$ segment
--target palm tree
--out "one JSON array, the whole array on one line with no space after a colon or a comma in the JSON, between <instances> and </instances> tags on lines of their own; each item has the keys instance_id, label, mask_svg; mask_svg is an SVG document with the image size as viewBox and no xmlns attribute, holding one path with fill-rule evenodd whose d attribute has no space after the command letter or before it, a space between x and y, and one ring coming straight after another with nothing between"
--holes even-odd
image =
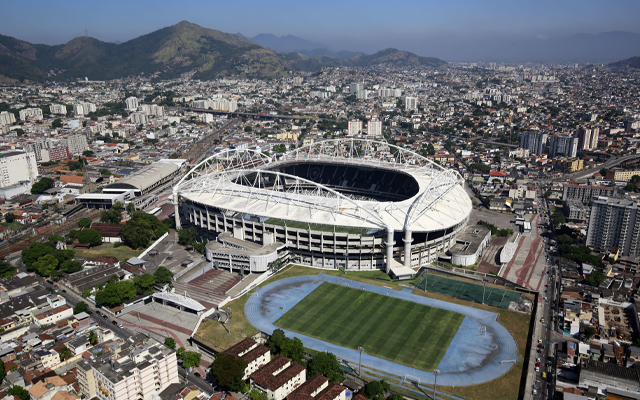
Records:
<instances>
[{"instance_id":1,"label":"palm tree","mask_svg":"<svg viewBox=\"0 0 640 400\"><path fill-rule=\"evenodd\" d=\"M98 336L95 331L95 330L90 331L90 332L88 336L89 343L92 345L96 345L98 342Z\"/></svg>"}]
</instances>

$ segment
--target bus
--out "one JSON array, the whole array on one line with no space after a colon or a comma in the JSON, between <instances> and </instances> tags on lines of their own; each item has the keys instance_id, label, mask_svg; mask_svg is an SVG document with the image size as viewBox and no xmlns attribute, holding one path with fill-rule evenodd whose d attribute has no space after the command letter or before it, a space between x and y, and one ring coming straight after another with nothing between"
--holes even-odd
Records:
<instances>
[{"instance_id":1,"label":"bus","mask_svg":"<svg viewBox=\"0 0 640 400\"><path fill-rule=\"evenodd\" d=\"M162 212L162 208L158 207L155 208L147 212L148 214L156 216Z\"/></svg>"}]
</instances>

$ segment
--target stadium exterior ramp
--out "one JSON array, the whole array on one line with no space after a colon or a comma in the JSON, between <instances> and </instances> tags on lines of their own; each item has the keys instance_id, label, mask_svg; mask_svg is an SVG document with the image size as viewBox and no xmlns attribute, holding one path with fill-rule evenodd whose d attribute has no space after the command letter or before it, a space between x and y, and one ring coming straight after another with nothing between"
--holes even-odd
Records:
<instances>
[{"instance_id":1,"label":"stadium exterior ramp","mask_svg":"<svg viewBox=\"0 0 640 400\"><path fill-rule=\"evenodd\" d=\"M216 240L223 231L238 239L266 246L278 242L294 263L316 267L355 270L382 269L389 273L395 259L410 268L420 267L436 260L439 252L444 252L456 243L456 237L466 226L472 207L461 176L455 170L448 170L411 151L383 142L366 139L335 139L312 144L272 157L250 150L229 150L213 155L196 166L179 181L173 190L177 228L193 225L207 238Z\"/></svg>"}]
</instances>

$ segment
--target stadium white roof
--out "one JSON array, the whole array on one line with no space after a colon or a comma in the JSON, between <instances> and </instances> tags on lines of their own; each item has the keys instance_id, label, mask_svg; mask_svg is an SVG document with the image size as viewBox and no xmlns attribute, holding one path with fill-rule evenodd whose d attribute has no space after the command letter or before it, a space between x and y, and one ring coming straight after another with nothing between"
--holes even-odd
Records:
<instances>
[{"instance_id":1,"label":"stadium white roof","mask_svg":"<svg viewBox=\"0 0 640 400\"><path fill-rule=\"evenodd\" d=\"M470 214L472 207L471 201L464 187L464 181L457 172L445 169L414 153L396 147L395 156L383 150L395 147L386 143L350 139L329 141L332 145L319 150L316 144L287 153L279 160L269 160L260 167L240 160L223 166L209 162L196 167L180 181L173 190L183 199L235 213L314 224L361 228L402 230L409 226L415 232L429 232L448 228L464 221ZM419 185L419 192L410 198L400 201L357 200L346 196L333 189L305 179L269 169L294 161L339 163L352 166L391 168L411 175ZM260 187L261 177L267 177L276 183L270 188ZM343 150L366 146L372 147L373 142L376 146L372 152ZM246 180L240 185L238 177L252 176L250 183ZM236 165L249 166L237 169ZM239 159L247 156L238 154ZM199 166L206 167L198 171Z\"/></svg>"},{"instance_id":2,"label":"stadium white roof","mask_svg":"<svg viewBox=\"0 0 640 400\"><path fill-rule=\"evenodd\" d=\"M206 309L203 305L196 301L188 297L176 293L166 292L153 293L153 298L159 299L171 302L175 304L181 305L197 312L202 311Z\"/></svg>"}]
</instances>

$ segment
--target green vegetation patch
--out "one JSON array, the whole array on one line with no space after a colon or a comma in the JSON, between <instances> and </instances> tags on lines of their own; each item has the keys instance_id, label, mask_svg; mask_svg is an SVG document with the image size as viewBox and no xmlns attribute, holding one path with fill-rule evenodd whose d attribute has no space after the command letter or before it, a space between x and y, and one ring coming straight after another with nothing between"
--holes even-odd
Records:
<instances>
[{"instance_id":1,"label":"green vegetation patch","mask_svg":"<svg viewBox=\"0 0 640 400\"><path fill-rule=\"evenodd\" d=\"M422 370L431 370L437 367L464 318L464 315L446 310L365 291L325 282L308 295L278 320L274 325L352 349L363 347L366 353L372 355Z\"/></svg>"},{"instance_id":2,"label":"green vegetation patch","mask_svg":"<svg viewBox=\"0 0 640 400\"><path fill-rule=\"evenodd\" d=\"M439 275L428 274L425 278L423 276L415 288L437 293L456 298L473 302L482 303L484 294L484 304L495 307L507 309L511 301L519 302L521 294L517 292L489 286L485 289L483 285L444 277Z\"/></svg>"}]
</instances>

